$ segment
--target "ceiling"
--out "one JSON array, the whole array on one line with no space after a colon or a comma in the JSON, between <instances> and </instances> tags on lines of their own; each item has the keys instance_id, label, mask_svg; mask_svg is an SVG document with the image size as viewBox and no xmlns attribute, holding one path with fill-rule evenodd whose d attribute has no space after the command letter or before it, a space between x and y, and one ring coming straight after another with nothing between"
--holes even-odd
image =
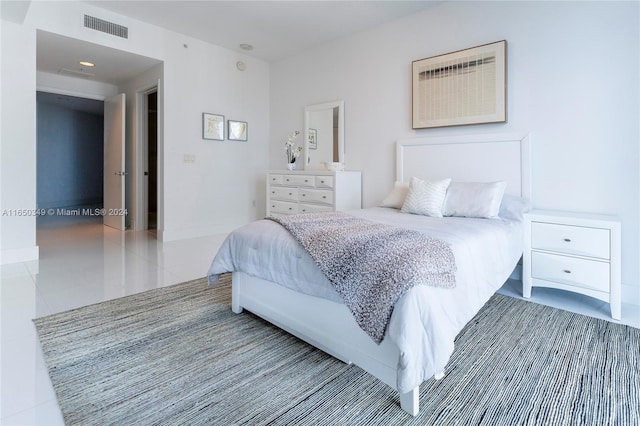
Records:
<instances>
[{"instance_id":1,"label":"ceiling","mask_svg":"<svg viewBox=\"0 0 640 426\"><path fill-rule=\"evenodd\" d=\"M312 46L349 35L419 11L438 3L432 0L377 0L371 1L357 0L345 1L333 0L315 1L309 0L287 1L164 1L151 0L143 1L122 1L101 0L86 2L96 6L233 50L240 51L239 44L244 43L253 45L254 49L246 54L271 62L305 50Z\"/></svg>"},{"instance_id":2,"label":"ceiling","mask_svg":"<svg viewBox=\"0 0 640 426\"><path fill-rule=\"evenodd\" d=\"M118 85L135 77L154 66L158 65L161 61L143 56L68 37L63 36L43 31L37 31L37 42L36 69L42 71ZM88 61L94 63L95 67L82 66L79 61Z\"/></svg>"},{"instance_id":3,"label":"ceiling","mask_svg":"<svg viewBox=\"0 0 640 426\"><path fill-rule=\"evenodd\" d=\"M164 0L122 1L100 0L86 3L123 15L270 62L276 61L317 45L368 29L433 6L443 0L365 0L349 1L331 0L317 1L309 0L287 1L178 1ZM78 77L117 85L158 64L157 60L46 32L39 30L37 42L37 70ZM95 68L89 68L79 65L79 60L88 60L97 64ZM243 42L253 46L253 50L245 51L239 47Z\"/></svg>"}]
</instances>

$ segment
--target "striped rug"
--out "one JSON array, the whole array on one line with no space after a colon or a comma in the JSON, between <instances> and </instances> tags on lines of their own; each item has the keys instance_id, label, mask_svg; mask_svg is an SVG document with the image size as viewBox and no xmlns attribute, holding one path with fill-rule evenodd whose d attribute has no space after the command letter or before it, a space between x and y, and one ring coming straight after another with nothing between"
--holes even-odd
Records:
<instances>
[{"instance_id":1,"label":"striped rug","mask_svg":"<svg viewBox=\"0 0 640 426\"><path fill-rule=\"evenodd\" d=\"M39 334L48 370L66 423L70 425L240 425L556 425L640 425L640 330L496 294L458 336L454 352L443 380L424 382L420 389L420 413L415 419L401 410L396 392L355 366L346 365L247 312L237 315L230 311L230 280L227 275L222 283L208 289L204 278L34 320Z\"/></svg>"}]
</instances>

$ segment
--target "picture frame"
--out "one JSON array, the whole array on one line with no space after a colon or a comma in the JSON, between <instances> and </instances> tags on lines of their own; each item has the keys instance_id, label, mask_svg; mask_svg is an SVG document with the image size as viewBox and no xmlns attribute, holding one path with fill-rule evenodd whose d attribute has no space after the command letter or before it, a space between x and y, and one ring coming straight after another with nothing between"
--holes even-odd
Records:
<instances>
[{"instance_id":1,"label":"picture frame","mask_svg":"<svg viewBox=\"0 0 640 426\"><path fill-rule=\"evenodd\" d=\"M215 114L207 113L202 113L202 138L208 140L215 140L224 141L224 124L225 120L224 115Z\"/></svg>"},{"instance_id":2,"label":"picture frame","mask_svg":"<svg viewBox=\"0 0 640 426\"><path fill-rule=\"evenodd\" d=\"M236 141L248 141L248 123L243 121L229 120L228 119L227 124L228 129L227 130L228 139Z\"/></svg>"},{"instance_id":3,"label":"picture frame","mask_svg":"<svg viewBox=\"0 0 640 426\"><path fill-rule=\"evenodd\" d=\"M507 122L507 69L506 64L507 44L506 40L499 41L449 53L418 60L412 62L412 129L419 129L465 125Z\"/></svg>"},{"instance_id":4,"label":"picture frame","mask_svg":"<svg viewBox=\"0 0 640 426\"><path fill-rule=\"evenodd\" d=\"M312 149L316 150L317 148L317 129L309 128L308 131L308 149Z\"/></svg>"}]
</instances>

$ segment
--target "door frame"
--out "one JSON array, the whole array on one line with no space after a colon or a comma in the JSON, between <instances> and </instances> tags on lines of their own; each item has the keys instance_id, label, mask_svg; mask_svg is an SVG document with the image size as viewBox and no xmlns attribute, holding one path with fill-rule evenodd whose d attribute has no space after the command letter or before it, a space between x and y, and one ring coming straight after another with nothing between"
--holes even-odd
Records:
<instances>
[{"instance_id":1,"label":"door frame","mask_svg":"<svg viewBox=\"0 0 640 426\"><path fill-rule=\"evenodd\" d=\"M160 78L154 84L137 90L135 98L136 124L136 141L134 153L135 158L133 163L134 183L133 187L135 204L135 213L133 219L132 228L137 231L146 230L145 217L147 210L145 188L145 160L148 155L148 110L147 95L153 92L157 93L157 195L158 210L157 216L157 230L159 234L163 228L163 212L164 208L163 199L163 134L162 130L163 102Z\"/></svg>"}]
</instances>

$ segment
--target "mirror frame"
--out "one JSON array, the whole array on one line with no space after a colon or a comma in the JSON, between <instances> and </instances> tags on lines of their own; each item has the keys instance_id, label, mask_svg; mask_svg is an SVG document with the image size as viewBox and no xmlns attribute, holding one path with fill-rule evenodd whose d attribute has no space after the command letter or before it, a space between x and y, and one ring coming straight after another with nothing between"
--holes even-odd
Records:
<instances>
[{"instance_id":1,"label":"mirror frame","mask_svg":"<svg viewBox=\"0 0 640 426\"><path fill-rule=\"evenodd\" d=\"M339 100L330 102L305 106L304 111L304 148L303 153L304 157L304 169L308 169L309 150L308 146L309 134L309 127L308 123L309 119L309 113L315 111L338 108L338 133L337 131L338 139L338 161L344 164L345 160L344 145L344 100Z\"/></svg>"}]
</instances>

